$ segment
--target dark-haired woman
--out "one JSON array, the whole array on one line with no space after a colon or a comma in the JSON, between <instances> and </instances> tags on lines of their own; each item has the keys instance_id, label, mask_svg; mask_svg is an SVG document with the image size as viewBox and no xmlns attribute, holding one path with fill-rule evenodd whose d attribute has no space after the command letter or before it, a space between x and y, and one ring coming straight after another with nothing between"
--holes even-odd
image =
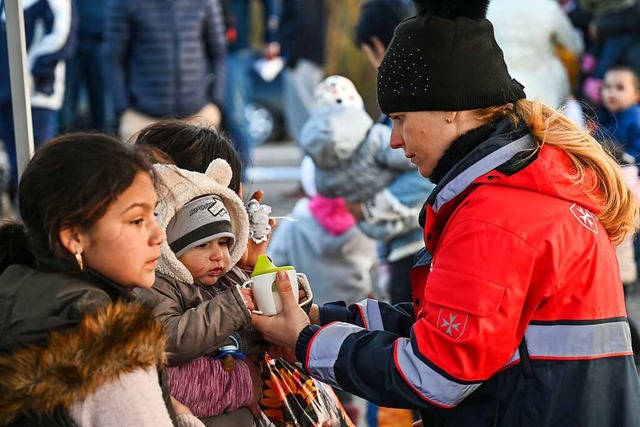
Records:
<instances>
[{"instance_id":1,"label":"dark-haired woman","mask_svg":"<svg viewBox=\"0 0 640 427\"><path fill-rule=\"evenodd\" d=\"M522 87L509 76L501 51L495 41L491 24L484 17L488 1L421 1L417 2L419 14L400 23L378 71L378 101L382 111L394 121L390 145L403 151L436 186L426 202L421 217L426 249L417 255L411 274L414 304L390 306L370 299L348 307L336 303L313 308L308 319L295 303L286 278L278 279L285 309L275 317L256 316L254 323L269 341L295 349L297 357L313 376L384 406L420 409L424 426L640 426L640 385L634 364L621 280L614 246L635 231L639 203L627 185L615 160L591 137L551 107L526 100Z\"/></svg>"},{"instance_id":2,"label":"dark-haired woman","mask_svg":"<svg viewBox=\"0 0 640 427\"><path fill-rule=\"evenodd\" d=\"M5 224L0 229L0 408L0 426L25 426L172 426L176 420L168 396L163 390L159 369L164 363L165 338L150 309L131 302L130 291L136 287L148 288L153 284L161 244L166 238L153 216L157 199L149 164L138 149L125 146L113 138L94 134L70 134L50 141L38 150L24 172L19 188L19 207L23 224ZM187 422L194 417L185 414L182 419Z\"/></svg>"}]
</instances>

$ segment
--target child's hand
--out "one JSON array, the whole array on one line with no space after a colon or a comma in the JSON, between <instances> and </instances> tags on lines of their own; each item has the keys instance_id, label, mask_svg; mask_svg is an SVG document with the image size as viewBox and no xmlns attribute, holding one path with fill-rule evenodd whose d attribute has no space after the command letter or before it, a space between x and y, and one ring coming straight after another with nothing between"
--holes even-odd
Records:
<instances>
[{"instance_id":1,"label":"child's hand","mask_svg":"<svg viewBox=\"0 0 640 427\"><path fill-rule=\"evenodd\" d=\"M237 262L238 267L245 271L253 272L258 255L265 254L272 230L276 227L276 222L273 218L268 218L267 224L264 224L258 228L265 229L265 231L268 226L270 231L261 237L265 240L256 242L251 236L248 241L247 247L238 263ZM261 202L264 194L263 190L258 190L253 194L251 199Z\"/></svg>"},{"instance_id":2,"label":"child's hand","mask_svg":"<svg viewBox=\"0 0 640 427\"><path fill-rule=\"evenodd\" d=\"M246 305L250 312L251 311L256 310L256 306L253 297L253 293L252 289L240 288L240 292Z\"/></svg>"},{"instance_id":3,"label":"child's hand","mask_svg":"<svg viewBox=\"0 0 640 427\"><path fill-rule=\"evenodd\" d=\"M176 415L181 415L183 414L192 415L192 411L187 407L181 403L176 400L172 395L171 397L171 401L174 411Z\"/></svg>"},{"instance_id":4,"label":"child's hand","mask_svg":"<svg viewBox=\"0 0 640 427\"><path fill-rule=\"evenodd\" d=\"M299 300L298 298L299 304L301 304L307 300L307 295L306 291L302 288L299 288Z\"/></svg>"}]
</instances>

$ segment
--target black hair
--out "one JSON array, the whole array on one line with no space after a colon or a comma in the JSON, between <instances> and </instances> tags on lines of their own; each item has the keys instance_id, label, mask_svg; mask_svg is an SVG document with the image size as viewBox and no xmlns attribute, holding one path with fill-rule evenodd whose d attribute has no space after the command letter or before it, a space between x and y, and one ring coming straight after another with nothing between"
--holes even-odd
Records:
<instances>
[{"instance_id":1,"label":"black hair","mask_svg":"<svg viewBox=\"0 0 640 427\"><path fill-rule=\"evenodd\" d=\"M237 152L228 138L221 132L214 128L200 126L177 120L163 120L148 126L139 132L135 144L150 145L158 148L167 154L179 168L196 172L205 173L210 163L215 159L219 158L228 162L232 170L232 179L228 187L238 194L242 178L242 164Z\"/></svg>"},{"instance_id":2,"label":"black hair","mask_svg":"<svg viewBox=\"0 0 640 427\"><path fill-rule=\"evenodd\" d=\"M640 78L638 74L634 68L628 66L622 65L613 65L607 69L607 72L611 71L628 72L632 75L633 80L636 90L640 90Z\"/></svg>"},{"instance_id":3,"label":"black hair","mask_svg":"<svg viewBox=\"0 0 640 427\"><path fill-rule=\"evenodd\" d=\"M91 133L70 133L51 140L38 149L28 164L19 184L18 195L19 213L23 223L8 223L0 227L0 273L12 264L23 264L50 271L74 272L79 270L71 254L63 248L58 235L62 228L78 226L88 231L105 213L112 202L130 186L139 172L146 172L153 178L150 159L137 147L128 146L109 136Z\"/></svg>"},{"instance_id":4,"label":"black hair","mask_svg":"<svg viewBox=\"0 0 640 427\"><path fill-rule=\"evenodd\" d=\"M385 47L388 47L394 33L396 26L403 20L413 14L414 10L409 1L405 0L371 0L364 3L361 8L360 17L356 27L355 41L357 48L365 44L373 47L371 41L373 37L377 37Z\"/></svg>"}]
</instances>

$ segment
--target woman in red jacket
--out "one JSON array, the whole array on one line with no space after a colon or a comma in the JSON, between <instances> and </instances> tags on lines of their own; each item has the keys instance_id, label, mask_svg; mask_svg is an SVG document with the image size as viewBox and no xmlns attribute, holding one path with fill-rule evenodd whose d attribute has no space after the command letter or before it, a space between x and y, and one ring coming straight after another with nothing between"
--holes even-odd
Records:
<instances>
[{"instance_id":1,"label":"woman in red jacket","mask_svg":"<svg viewBox=\"0 0 640 427\"><path fill-rule=\"evenodd\" d=\"M278 283L286 301L284 311L275 317L255 317L254 322L269 341L295 350L297 358L314 377L384 406L420 409L424 426L640 426L640 385L633 361L628 323L614 245L635 231L639 204L627 186L613 158L590 136L549 106L526 100L522 85L510 78L490 24L484 17L488 1L461 2L416 1L419 15L400 23L378 72L378 100L382 111L394 121L390 145L403 151L436 186L421 214L426 249L418 254L411 274L414 304L392 306L369 299L348 307L336 303L313 309L308 319L295 305L285 278Z\"/></svg>"}]
</instances>

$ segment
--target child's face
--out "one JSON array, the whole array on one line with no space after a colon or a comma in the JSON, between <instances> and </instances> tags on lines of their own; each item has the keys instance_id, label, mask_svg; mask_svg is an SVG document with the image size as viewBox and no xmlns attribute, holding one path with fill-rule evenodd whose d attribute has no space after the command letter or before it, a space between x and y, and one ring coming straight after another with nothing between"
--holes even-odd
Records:
<instances>
[{"instance_id":1,"label":"child's face","mask_svg":"<svg viewBox=\"0 0 640 427\"><path fill-rule=\"evenodd\" d=\"M190 249L178 258L181 263L190 271L193 276L196 283L203 286L211 286L215 285L223 273L227 271L230 265L229 238L220 238Z\"/></svg>"},{"instance_id":2,"label":"child's face","mask_svg":"<svg viewBox=\"0 0 640 427\"><path fill-rule=\"evenodd\" d=\"M622 70L615 70L606 72L602 88L602 98L604 107L611 113L616 113L632 106L640 100L640 90L638 90L634 76L631 72Z\"/></svg>"}]
</instances>

